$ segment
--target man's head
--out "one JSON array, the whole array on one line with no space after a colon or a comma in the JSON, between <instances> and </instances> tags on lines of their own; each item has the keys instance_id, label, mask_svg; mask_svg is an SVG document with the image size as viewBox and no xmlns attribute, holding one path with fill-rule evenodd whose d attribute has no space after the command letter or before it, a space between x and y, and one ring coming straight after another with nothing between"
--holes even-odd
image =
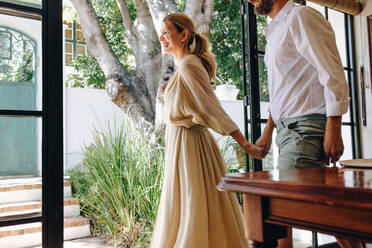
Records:
<instances>
[{"instance_id":1,"label":"man's head","mask_svg":"<svg viewBox=\"0 0 372 248\"><path fill-rule=\"evenodd\" d=\"M254 10L257 15L267 15L272 11L275 0L247 0L255 6Z\"/></svg>"}]
</instances>

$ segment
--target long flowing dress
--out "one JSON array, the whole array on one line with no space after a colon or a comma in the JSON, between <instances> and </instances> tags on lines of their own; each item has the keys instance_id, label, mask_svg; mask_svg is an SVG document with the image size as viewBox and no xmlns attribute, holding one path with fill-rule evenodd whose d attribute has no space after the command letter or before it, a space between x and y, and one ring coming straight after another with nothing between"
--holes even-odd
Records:
<instances>
[{"instance_id":1,"label":"long flowing dress","mask_svg":"<svg viewBox=\"0 0 372 248\"><path fill-rule=\"evenodd\" d=\"M225 112L210 86L210 80L206 70L197 56L188 54L179 64L176 72L164 91L164 98L165 102L164 113L166 124L165 142L166 146L166 158L162 193L151 244L151 248L235 248L248 247L244 232L242 212L235 194L218 191L216 186L220 181L222 176L226 173L225 164L216 141L207 128L210 128L225 136L239 128Z\"/></svg>"}]
</instances>

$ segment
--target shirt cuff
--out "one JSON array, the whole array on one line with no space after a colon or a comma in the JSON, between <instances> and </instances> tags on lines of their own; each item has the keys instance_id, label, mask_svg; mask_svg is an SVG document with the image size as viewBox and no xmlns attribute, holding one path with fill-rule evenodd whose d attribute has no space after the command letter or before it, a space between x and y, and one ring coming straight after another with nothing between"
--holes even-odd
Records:
<instances>
[{"instance_id":1,"label":"shirt cuff","mask_svg":"<svg viewBox=\"0 0 372 248\"><path fill-rule=\"evenodd\" d=\"M326 112L327 116L341 116L347 112L348 110L350 99L349 97L348 99L344 101L330 102L326 102Z\"/></svg>"}]
</instances>

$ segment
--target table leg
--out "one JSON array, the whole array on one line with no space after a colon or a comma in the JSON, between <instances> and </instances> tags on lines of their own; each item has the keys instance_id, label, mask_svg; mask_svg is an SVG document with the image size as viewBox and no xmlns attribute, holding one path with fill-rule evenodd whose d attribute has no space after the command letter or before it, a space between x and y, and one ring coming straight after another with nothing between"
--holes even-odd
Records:
<instances>
[{"instance_id":1,"label":"table leg","mask_svg":"<svg viewBox=\"0 0 372 248\"><path fill-rule=\"evenodd\" d=\"M244 208L244 222L245 226L246 236L251 243L253 247L268 247L272 248L277 246L277 239L287 237L286 227L278 226L271 224L265 223L265 216L267 216L267 204L264 198L255 195L243 194Z\"/></svg>"}]
</instances>

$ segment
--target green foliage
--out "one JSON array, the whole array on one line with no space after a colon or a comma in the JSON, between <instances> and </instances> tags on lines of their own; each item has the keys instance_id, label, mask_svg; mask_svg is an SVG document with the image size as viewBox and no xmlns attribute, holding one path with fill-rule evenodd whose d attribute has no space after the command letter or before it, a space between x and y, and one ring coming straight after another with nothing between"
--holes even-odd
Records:
<instances>
[{"instance_id":1,"label":"green foliage","mask_svg":"<svg viewBox=\"0 0 372 248\"><path fill-rule=\"evenodd\" d=\"M106 38L108 41L111 48L122 64L127 71L132 72L135 70L134 56L133 52L125 38L125 31L122 22L122 17L115 1L101 0L91 0L98 17L98 19L104 30ZM66 83L68 87L99 88L105 88L105 77L96 60L89 55L87 56L79 56L74 59L71 64L74 68L76 72L68 77ZM134 19L136 15L135 8L133 1L127 1L129 11L132 18ZM73 14L66 14L66 18Z\"/></svg>"},{"instance_id":2,"label":"green foliage","mask_svg":"<svg viewBox=\"0 0 372 248\"><path fill-rule=\"evenodd\" d=\"M147 133L129 118L118 128L111 129L109 123L103 128L95 129L96 142L84 148L84 159L81 166L70 171L70 176L74 191L74 196L80 200L83 213L91 218L95 224L93 228L93 233L103 233L112 239L114 244L126 247L147 247L151 238L151 233L155 220L160 197L163 173L164 159L164 147L153 141L153 133Z\"/></svg>"},{"instance_id":3,"label":"green foliage","mask_svg":"<svg viewBox=\"0 0 372 248\"><path fill-rule=\"evenodd\" d=\"M212 51L216 56L216 60L218 65L217 76L227 83L236 85L240 90L240 97L242 94L242 69L241 65L242 61L241 40L241 29L240 6L240 1L224 0L215 0L215 10L211 26L210 42L212 47ZM259 59L259 79L261 91L261 101L268 101L267 78L267 74L263 59ZM259 49L264 50L266 43L264 35L264 28L267 24L266 17L259 16L257 19L257 30Z\"/></svg>"},{"instance_id":4,"label":"green foliage","mask_svg":"<svg viewBox=\"0 0 372 248\"><path fill-rule=\"evenodd\" d=\"M242 80L241 65L241 60L240 27L240 5L239 1L221 0L215 0L215 11L214 13L210 31L210 43L212 47L212 51L216 56L216 60L218 65L217 76L221 78L229 84L234 84L241 87Z\"/></svg>"},{"instance_id":5,"label":"green foliage","mask_svg":"<svg viewBox=\"0 0 372 248\"><path fill-rule=\"evenodd\" d=\"M236 153L240 148L236 141L231 137L230 136L228 137L222 136L217 139L218 143L220 146L220 151L226 165L227 170L231 173L239 172L243 172L245 171L245 167L241 167L241 163L245 162L245 158L242 157L238 158Z\"/></svg>"},{"instance_id":6,"label":"green foliage","mask_svg":"<svg viewBox=\"0 0 372 248\"><path fill-rule=\"evenodd\" d=\"M186 0L174 0L175 3L178 9L183 12L185 8Z\"/></svg>"},{"instance_id":7,"label":"green foliage","mask_svg":"<svg viewBox=\"0 0 372 248\"><path fill-rule=\"evenodd\" d=\"M88 56L79 56L71 62L76 72L69 75L66 81L66 86L70 87L93 88L101 89L105 89L105 76L103 72L99 66L95 58Z\"/></svg>"}]
</instances>

